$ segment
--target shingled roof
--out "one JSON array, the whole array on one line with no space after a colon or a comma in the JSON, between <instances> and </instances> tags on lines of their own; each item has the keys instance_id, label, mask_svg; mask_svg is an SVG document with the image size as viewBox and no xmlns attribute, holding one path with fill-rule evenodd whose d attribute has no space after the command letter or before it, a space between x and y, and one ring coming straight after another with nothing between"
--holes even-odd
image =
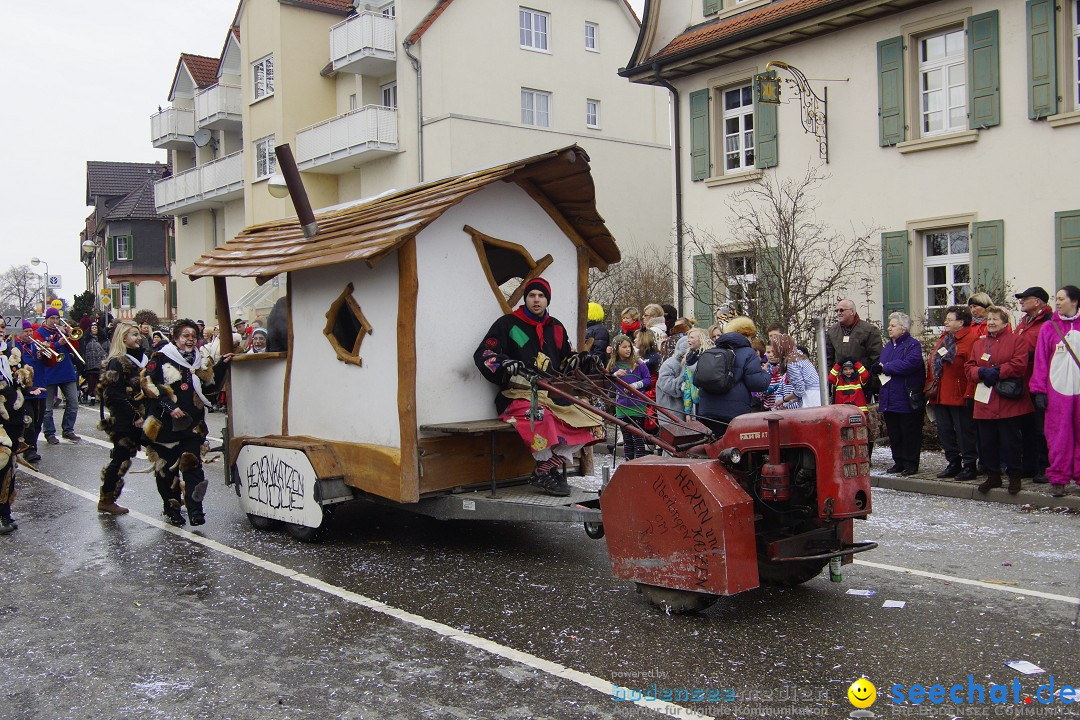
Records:
<instances>
[{"instance_id":1,"label":"shingled roof","mask_svg":"<svg viewBox=\"0 0 1080 720\"><path fill-rule=\"evenodd\" d=\"M86 205L94 205L94 197L123 197L142 187L149 180L158 180L168 166L160 163L139 163L104 161L87 161L87 188Z\"/></svg>"},{"instance_id":2,"label":"shingled roof","mask_svg":"<svg viewBox=\"0 0 1080 720\"><path fill-rule=\"evenodd\" d=\"M218 82L218 70L220 59L185 53L181 53L180 62L186 66L198 89L214 85Z\"/></svg>"},{"instance_id":3,"label":"shingled roof","mask_svg":"<svg viewBox=\"0 0 1080 720\"><path fill-rule=\"evenodd\" d=\"M586 152L577 145L495 167L439 180L344 207L315 213L320 232L312 239L305 238L296 217L249 227L223 245L209 251L183 272L192 277L254 277L261 283L283 272L320 267L344 262L364 261L372 266L470 195L497 181L515 182L550 212L561 227L580 238L589 252L591 265L604 269L620 260L620 251L595 206L595 189Z\"/></svg>"},{"instance_id":4,"label":"shingled roof","mask_svg":"<svg viewBox=\"0 0 1080 720\"><path fill-rule=\"evenodd\" d=\"M157 214L154 193L155 176L146 179L142 186L132 191L106 213L105 220L139 219L160 219L164 216Z\"/></svg>"}]
</instances>

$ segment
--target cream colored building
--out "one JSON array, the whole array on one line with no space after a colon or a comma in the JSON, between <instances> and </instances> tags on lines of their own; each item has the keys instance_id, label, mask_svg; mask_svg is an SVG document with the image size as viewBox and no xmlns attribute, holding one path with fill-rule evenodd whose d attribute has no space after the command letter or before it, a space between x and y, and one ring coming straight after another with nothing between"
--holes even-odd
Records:
<instances>
[{"instance_id":1,"label":"cream colored building","mask_svg":"<svg viewBox=\"0 0 1080 720\"><path fill-rule=\"evenodd\" d=\"M827 96L828 178L820 187L818 219L841 231L864 227L880 228L881 265L872 271L874 306L859 311L874 318L897 309L936 324L945 307L982 288L1018 291L1037 284L1049 290L1080 281L1080 198L1076 181L1080 158L1080 0L907 0L686 0L649 0L638 46L623 75L635 83L670 82L679 96L682 214L685 224L719 238L718 257L730 261L727 201L764 172L782 177L803 176L809 164L820 163L819 139L803 130L799 100L785 83L780 106L762 103L753 83L771 61L782 61L803 71L816 95ZM700 266L686 252L687 282L705 282L691 271ZM713 303L723 302L728 290L713 286ZM708 302L696 302L698 312L708 312ZM781 81L793 75L780 68Z\"/></svg>"},{"instance_id":2,"label":"cream colored building","mask_svg":"<svg viewBox=\"0 0 1080 720\"><path fill-rule=\"evenodd\" d=\"M191 122L170 136L155 115L155 145L171 150L176 173L158 186L158 209L177 214L177 267L186 268L200 255L248 225L294 215L290 200L270 197L265 182L275 171L274 145L289 142L314 208L325 207L500 163L576 143L590 155L597 189L597 206L624 250L650 245L666 249L671 243L671 160L668 95L664 90L628 84L616 74L633 50L640 26L626 0L543 0L520 5L499 0L405 0L354 4L349 0L242 0L220 59L216 84L202 85L182 60L165 113L190 114ZM236 312L262 313L277 294L272 288L254 289L250 282L230 279L229 294ZM180 313L209 318L214 312L210 285L179 280Z\"/></svg>"}]
</instances>

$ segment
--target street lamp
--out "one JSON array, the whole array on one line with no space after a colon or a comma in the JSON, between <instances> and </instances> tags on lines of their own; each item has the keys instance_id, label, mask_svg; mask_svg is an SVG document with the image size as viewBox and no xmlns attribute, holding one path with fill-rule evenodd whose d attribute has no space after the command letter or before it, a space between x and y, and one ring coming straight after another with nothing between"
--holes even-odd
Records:
<instances>
[{"instance_id":1,"label":"street lamp","mask_svg":"<svg viewBox=\"0 0 1080 720\"><path fill-rule=\"evenodd\" d=\"M43 297L42 302L42 314L45 313L47 302L47 291L49 274L48 263L36 257L32 257L30 260L30 264L35 267L43 264L45 268L44 280L42 290Z\"/></svg>"},{"instance_id":2,"label":"street lamp","mask_svg":"<svg viewBox=\"0 0 1080 720\"><path fill-rule=\"evenodd\" d=\"M87 238L81 242L81 249L84 255L89 256L84 262L87 266L88 276L93 275L93 282L88 280L87 285L89 290L94 290L94 298L93 307L96 312L99 300L96 290L97 284L97 277L96 266L98 245L94 240Z\"/></svg>"}]
</instances>

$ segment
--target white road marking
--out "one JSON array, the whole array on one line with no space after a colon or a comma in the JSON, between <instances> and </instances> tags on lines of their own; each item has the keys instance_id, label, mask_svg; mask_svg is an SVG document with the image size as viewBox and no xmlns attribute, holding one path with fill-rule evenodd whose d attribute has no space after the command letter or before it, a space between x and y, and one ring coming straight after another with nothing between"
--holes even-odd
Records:
<instances>
[{"instance_id":1,"label":"white road marking","mask_svg":"<svg viewBox=\"0 0 1080 720\"><path fill-rule=\"evenodd\" d=\"M908 574L945 581L951 583L973 586L1014 595L1022 595L1080 605L1080 597L1076 597L995 584L986 582L892 565L867 561L856 558L854 561L856 564L897 573Z\"/></svg>"},{"instance_id":2,"label":"white road marking","mask_svg":"<svg viewBox=\"0 0 1080 720\"><path fill-rule=\"evenodd\" d=\"M179 528L132 509L128 515L151 526L278 575L316 590L438 634L461 643L599 692L610 698L620 690L622 697L630 698L631 690L617 685L611 681L515 649L367 597L197 534L186 529ZM704 715L677 704L658 700L626 700L618 702L637 705L669 717L690 718L696 720L715 720L712 716ZM23 468L23 472L94 503L99 499L95 495L38 471Z\"/></svg>"},{"instance_id":3,"label":"white road marking","mask_svg":"<svg viewBox=\"0 0 1080 720\"><path fill-rule=\"evenodd\" d=\"M85 435L81 435L80 437L82 441L87 442L111 450L112 448L112 443L107 441ZM136 459L146 460L147 456L143 450L140 450L136 455ZM70 443L74 445L79 443Z\"/></svg>"}]
</instances>

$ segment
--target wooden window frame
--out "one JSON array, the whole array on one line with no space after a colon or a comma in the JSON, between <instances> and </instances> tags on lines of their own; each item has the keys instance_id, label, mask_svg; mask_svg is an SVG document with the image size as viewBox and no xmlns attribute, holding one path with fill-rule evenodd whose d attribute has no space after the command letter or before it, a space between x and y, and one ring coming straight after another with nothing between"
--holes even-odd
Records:
<instances>
[{"instance_id":1,"label":"wooden window frame","mask_svg":"<svg viewBox=\"0 0 1080 720\"><path fill-rule=\"evenodd\" d=\"M365 337L373 333L373 328L364 315L359 305L353 296L354 286L350 281L346 286L342 293L334 300L326 314L327 322L324 328L323 333L334 350L338 360L361 367L363 363L360 353L360 348ZM360 330L352 348L348 349L344 348L334 334L333 330L338 313L347 308L359 322Z\"/></svg>"},{"instance_id":2,"label":"wooden window frame","mask_svg":"<svg viewBox=\"0 0 1080 720\"><path fill-rule=\"evenodd\" d=\"M482 268L493 292L504 314L509 314L521 299L527 284L541 275L554 260L549 253L538 260L534 260L531 254L525 247L517 243L496 238L483 233L466 224L462 229L471 236ZM504 298L499 284L496 280L484 249L485 243L518 253L530 268L520 285L508 298Z\"/></svg>"}]
</instances>

